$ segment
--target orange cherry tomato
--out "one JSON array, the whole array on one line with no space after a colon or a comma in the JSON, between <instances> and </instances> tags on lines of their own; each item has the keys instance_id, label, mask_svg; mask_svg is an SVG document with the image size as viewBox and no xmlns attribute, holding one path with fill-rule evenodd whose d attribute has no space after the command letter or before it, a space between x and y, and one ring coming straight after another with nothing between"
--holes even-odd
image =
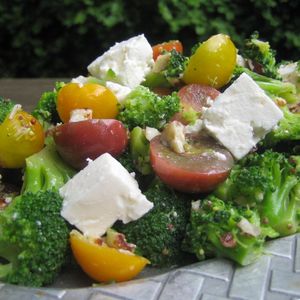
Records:
<instances>
[{"instance_id":1,"label":"orange cherry tomato","mask_svg":"<svg viewBox=\"0 0 300 300\"><path fill-rule=\"evenodd\" d=\"M61 88L58 94L57 103L57 110L59 115L61 119L64 123L68 122L70 118L70 112L75 109L91 109L93 114L93 119L110 119L115 118L118 113L118 104L116 96L108 89L101 85L94 83L87 83L82 86L76 83L68 83Z\"/></svg>"},{"instance_id":2,"label":"orange cherry tomato","mask_svg":"<svg viewBox=\"0 0 300 300\"><path fill-rule=\"evenodd\" d=\"M178 52L182 53L183 52L183 48L182 43L178 40L172 40L170 41L155 45L152 47L153 53L153 59L156 60L159 55L162 54L163 51L165 51L169 52L174 49L175 50Z\"/></svg>"},{"instance_id":3,"label":"orange cherry tomato","mask_svg":"<svg viewBox=\"0 0 300 300\"><path fill-rule=\"evenodd\" d=\"M122 251L122 252L114 248L109 247L105 244L97 243L97 241L84 236L76 230L72 230L70 234L70 242L73 253L76 260L83 270L83 271L93 279L99 282L106 282L113 281L120 282L130 280L139 274L146 265L150 263L146 258Z\"/></svg>"},{"instance_id":4,"label":"orange cherry tomato","mask_svg":"<svg viewBox=\"0 0 300 300\"><path fill-rule=\"evenodd\" d=\"M25 164L25 159L29 156L41 150L44 145L44 139L45 137L43 128L39 122L32 115L22 110L20 110L7 116L0 126L0 167L5 168L22 168Z\"/></svg>"}]
</instances>

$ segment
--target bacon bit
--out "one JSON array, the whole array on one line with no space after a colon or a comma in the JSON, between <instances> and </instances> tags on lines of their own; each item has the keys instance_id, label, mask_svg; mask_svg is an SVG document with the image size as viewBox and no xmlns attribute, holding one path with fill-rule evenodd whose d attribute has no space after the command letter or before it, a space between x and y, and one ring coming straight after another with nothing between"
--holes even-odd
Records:
<instances>
[{"instance_id":1,"label":"bacon bit","mask_svg":"<svg viewBox=\"0 0 300 300\"><path fill-rule=\"evenodd\" d=\"M289 107L290 111L293 113L300 113L300 103L296 103L298 104L295 104Z\"/></svg>"},{"instance_id":2,"label":"bacon bit","mask_svg":"<svg viewBox=\"0 0 300 300\"><path fill-rule=\"evenodd\" d=\"M95 239L94 241L97 245L102 246L104 243L103 239L99 238Z\"/></svg>"},{"instance_id":3,"label":"bacon bit","mask_svg":"<svg viewBox=\"0 0 300 300\"><path fill-rule=\"evenodd\" d=\"M0 198L0 211L5 209L8 204L5 200L4 198Z\"/></svg>"},{"instance_id":4,"label":"bacon bit","mask_svg":"<svg viewBox=\"0 0 300 300\"><path fill-rule=\"evenodd\" d=\"M124 234L120 233L118 233L115 238L113 242L113 246L114 248L127 250L131 252L133 252L135 250L136 246L133 244L127 242Z\"/></svg>"},{"instance_id":5,"label":"bacon bit","mask_svg":"<svg viewBox=\"0 0 300 300\"><path fill-rule=\"evenodd\" d=\"M231 235L233 234L229 232L227 233L226 233L222 236L220 237L220 241L225 248L232 248L236 247L236 240L235 240L233 235Z\"/></svg>"},{"instance_id":6,"label":"bacon bit","mask_svg":"<svg viewBox=\"0 0 300 300\"><path fill-rule=\"evenodd\" d=\"M34 118L33 117L30 121L31 124L34 125L36 124L37 120Z\"/></svg>"}]
</instances>

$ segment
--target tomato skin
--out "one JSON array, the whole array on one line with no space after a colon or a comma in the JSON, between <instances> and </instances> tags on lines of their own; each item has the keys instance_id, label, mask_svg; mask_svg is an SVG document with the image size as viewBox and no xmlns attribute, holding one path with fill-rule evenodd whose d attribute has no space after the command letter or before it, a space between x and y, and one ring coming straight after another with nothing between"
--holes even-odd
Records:
<instances>
[{"instance_id":1,"label":"tomato skin","mask_svg":"<svg viewBox=\"0 0 300 300\"><path fill-rule=\"evenodd\" d=\"M225 85L231 78L236 62L236 56L237 52L235 46L229 37L224 34L219 34L211 37L200 45L196 51L191 57L183 75L183 80L186 84L193 83L198 83L212 86L216 88L219 88Z\"/></svg>"},{"instance_id":2,"label":"tomato skin","mask_svg":"<svg viewBox=\"0 0 300 300\"><path fill-rule=\"evenodd\" d=\"M70 242L72 251L76 260L86 274L98 282L106 282L113 281L120 282L129 280L135 277L149 262L148 260L141 256L133 255L118 251L117 249L109 247L105 245L100 245L90 239L86 238L77 231L73 230L70 235Z\"/></svg>"},{"instance_id":3,"label":"tomato skin","mask_svg":"<svg viewBox=\"0 0 300 300\"><path fill-rule=\"evenodd\" d=\"M116 97L110 90L103 86L95 83L87 83L82 86L76 83L68 83L61 88L58 94L57 103L57 109L59 116L64 123L68 122L70 118L70 112L75 109L91 109L93 113L93 119L106 119L115 118L118 112L118 103Z\"/></svg>"},{"instance_id":4,"label":"tomato skin","mask_svg":"<svg viewBox=\"0 0 300 300\"><path fill-rule=\"evenodd\" d=\"M209 100L214 100L220 93L218 90L210 86L194 83L196 84L189 84L184 86L178 91L178 95L182 106L182 111L175 114L171 120L175 120L179 121L185 125L189 123L183 118L183 113L191 108L197 112L201 114L203 107L210 107Z\"/></svg>"},{"instance_id":5,"label":"tomato skin","mask_svg":"<svg viewBox=\"0 0 300 300\"><path fill-rule=\"evenodd\" d=\"M113 156L119 156L125 149L128 142L128 136L127 131L120 121L112 119L94 119L90 120L86 120L77 122L71 122L60 125L56 127L53 133L54 140L56 144L57 150L63 159L76 169L81 169L87 165L87 158L94 159L106 152L110 153Z\"/></svg>"},{"instance_id":6,"label":"tomato skin","mask_svg":"<svg viewBox=\"0 0 300 300\"><path fill-rule=\"evenodd\" d=\"M219 145L210 137L203 135L199 135L190 137L193 141L195 149L195 153L187 152L179 154L174 152L168 147L162 144L159 136L157 136L150 141L150 156L151 164L157 176L165 183L176 190L188 193L199 193L212 191L216 186L227 178L233 165L233 159L230 153L225 149ZM222 158L214 157L210 155L214 150L220 155L224 157ZM204 146L204 151L200 149Z\"/></svg>"},{"instance_id":7,"label":"tomato skin","mask_svg":"<svg viewBox=\"0 0 300 300\"><path fill-rule=\"evenodd\" d=\"M178 40L172 40L170 41L154 45L152 48L153 52L153 59L156 60L159 55L162 54L163 51L171 52L173 49L180 53L183 53L183 47L182 43Z\"/></svg>"},{"instance_id":8,"label":"tomato skin","mask_svg":"<svg viewBox=\"0 0 300 300\"><path fill-rule=\"evenodd\" d=\"M40 151L44 146L44 142L45 136L43 128L41 124L30 114L21 110L16 112L13 116L7 116L6 118L0 126L0 167L7 168L22 168L25 164L25 159L29 156L35 153Z\"/></svg>"}]
</instances>

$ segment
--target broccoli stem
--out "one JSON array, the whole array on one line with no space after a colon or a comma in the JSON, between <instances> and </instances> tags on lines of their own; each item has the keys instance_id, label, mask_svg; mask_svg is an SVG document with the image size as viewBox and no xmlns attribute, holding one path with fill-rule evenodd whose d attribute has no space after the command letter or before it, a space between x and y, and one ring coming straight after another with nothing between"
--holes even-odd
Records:
<instances>
[{"instance_id":1,"label":"broccoli stem","mask_svg":"<svg viewBox=\"0 0 300 300\"><path fill-rule=\"evenodd\" d=\"M274 192L270 192L266 194L265 198L262 205L262 219L282 236L290 235L296 232L298 228L297 213L297 208L298 204L297 197L293 195L292 191L298 183L298 180L296 176L287 176L283 184L277 188Z\"/></svg>"}]
</instances>

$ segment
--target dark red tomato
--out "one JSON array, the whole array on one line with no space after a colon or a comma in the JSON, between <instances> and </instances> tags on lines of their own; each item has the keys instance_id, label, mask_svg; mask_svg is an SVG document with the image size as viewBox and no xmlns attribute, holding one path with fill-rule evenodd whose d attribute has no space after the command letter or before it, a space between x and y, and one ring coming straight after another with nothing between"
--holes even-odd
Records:
<instances>
[{"instance_id":1,"label":"dark red tomato","mask_svg":"<svg viewBox=\"0 0 300 300\"><path fill-rule=\"evenodd\" d=\"M62 158L72 166L77 169L81 169L87 165L87 159L89 158L93 160L102 154L107 152L115 157L121 154L126 148L128 141L127 131L120 121L112 119L94 119L90 120L86 120L77 122L70 122L57 126L53 134L57 149Z\"/></svg>"},{"instance_id":2,"label":"dark red tomato","mask_svg":"<svg viewBox=\"0 0 300 300\"><path fill-rule=\"evenodd\" d=\"M175 50L180 53L184 52L183 51L183 48L182 43L178 40L172 40L170 41L155 45L152 47L153 53L153 59L156 60L158 56L164 52L165 51L169 52L174 49Z\"/></svg>"},{"instance_id":3,"label":"dark red tomato","mask_svg":"<svg viewBox=\"0 0 300 300\"><path fill-rule=\"evenodd\" d=\"M189 193L199 193L212 191L216 186L227 178L234 161L230 152L220 145L212 138L203 134L195 136L188 135L187 138L189 146L189 150L184 153L179 154L174 152L167 146L161 143L160 136L157 136L150 141L150 158L153 169L159 178L165 183L176 190Z\"/></svg>"},{"instance_id":4,"label":"dark red tomato","mask_svg":"<svg viewBox=\"0 0 300 300\"><path fill-rule=\"evenodd\" d=\"M176 113L172 120L176 120L186 125L189 124L188 123L183 116L184 112L188 112L191 108L198 113L202 112L203 107L209 107L210 103L209 102L215 99L220 93L217 89L213 88L213 87L200 84L191 84L183 86L178 92L178 96L183 107L183 112Z\"/></svg>"}]
</instances>

